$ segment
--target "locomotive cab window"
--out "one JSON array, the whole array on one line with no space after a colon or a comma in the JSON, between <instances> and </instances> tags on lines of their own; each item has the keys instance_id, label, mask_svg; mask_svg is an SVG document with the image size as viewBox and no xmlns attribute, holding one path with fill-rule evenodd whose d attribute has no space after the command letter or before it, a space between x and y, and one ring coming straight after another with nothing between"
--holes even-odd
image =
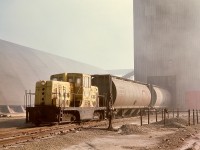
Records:
<instances>
[{"instance_id":1,"label":"locomotive cab window","mask_svg":"<svg viewBox=\"0 0 200 150\"><path fill-rule=\"evenodd\" d=\"M76 80L75 85L77 86L81 86L81 78L80 77L76 77Z\"/></svg>"}]
</instances>

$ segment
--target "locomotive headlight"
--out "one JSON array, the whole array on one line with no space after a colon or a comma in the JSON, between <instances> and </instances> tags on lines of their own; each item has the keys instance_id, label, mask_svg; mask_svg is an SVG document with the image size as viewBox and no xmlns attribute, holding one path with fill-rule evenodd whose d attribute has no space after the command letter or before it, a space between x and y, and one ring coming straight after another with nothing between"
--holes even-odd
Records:
<instances>
[{"instance_id":1,"label":"locomotive headlight","mask_svg":"<svg viewBox=\"0 0 200 150\"><path fill-rule=\"evenodd\" d=\"M45 85L45 81L43 79L41 82L41 85Z\"/></svg>"}]
</instances>

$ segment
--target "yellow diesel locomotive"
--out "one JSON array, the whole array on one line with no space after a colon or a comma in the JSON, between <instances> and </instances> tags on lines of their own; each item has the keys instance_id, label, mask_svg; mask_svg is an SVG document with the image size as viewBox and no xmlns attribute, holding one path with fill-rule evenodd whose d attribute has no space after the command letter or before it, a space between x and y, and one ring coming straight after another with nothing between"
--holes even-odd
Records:
<instances>
[{"instance_id":1,"label":"yellow diesel locomotive","mask_svg":"<svg viewBox=\"0 0 200 150\"><path fill-rule=\"evenodd\" d=\"M97 86L91 86L91 76L86 74L74 73L62 73L60 74L56 74L51 76L49 81L39 81L36 83L35 98L35 102L34 107L26 107L26 121L31 122L37 125L41 123L62 122L70 122L75 121L96 119L100 119L104 118L105 107L99 107L98 98L99 95Z\"/></svg>"}]
</instances>

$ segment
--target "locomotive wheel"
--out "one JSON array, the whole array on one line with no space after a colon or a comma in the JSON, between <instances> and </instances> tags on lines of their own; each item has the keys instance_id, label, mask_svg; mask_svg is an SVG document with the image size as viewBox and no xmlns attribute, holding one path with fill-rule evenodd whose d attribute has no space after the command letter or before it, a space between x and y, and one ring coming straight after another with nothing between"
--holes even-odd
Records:
<instances>
[{"instance_id":1,"label":"locomotive wheel","mask_svg":"<svg viewBox=\"0 0 200 150\"><path fill-rule=\"evenodd\" d=\"M94 112L93 119L98 120L103 120L103 114L100 112Z\"/></svg>"},{"instance_id":2,"label":"locomotive wheel","mask_svg":"<svg viewBox=\"0 0 200 150\"><path fill-rule=\"evenodd\" d=\"M36 126L40 126L41 123L38 119L35 123Z\"/></svg>"},{"instance_id":3,"label":"locomotive wheel","mask_svg":"<svg viewBox=\"0 0 200 150\"><path fill-rule=\"evenodd\" d=\"M34 124L37 126L39 126L41 124L40 117L41 116L39 111L36 111L35 114L34 118L35 116L34 120Z\"/></svg>"},{"instance_id":4,"label":"locomotive wheel","mask_svg":"<svg viewBox=\"0 0 200 150\"><path fill-rule=\"evenodd\" d=\"M73 115L72 117L71 115L71 119L72 123L74 121L76 121L76 117Z\"/></svg>"},{"instance_id":5,"label":"locomotive wheel","mask_svg":"<svg viewBox=\"0 0 200 150\"><path fill-rule=\"evenodd\" d=\"M73 122L77 120L76 116L75 115L70 113L65 113L67 114L63 114L63 120L61 121L66 121Z\"/></svg>"}]
</instances>

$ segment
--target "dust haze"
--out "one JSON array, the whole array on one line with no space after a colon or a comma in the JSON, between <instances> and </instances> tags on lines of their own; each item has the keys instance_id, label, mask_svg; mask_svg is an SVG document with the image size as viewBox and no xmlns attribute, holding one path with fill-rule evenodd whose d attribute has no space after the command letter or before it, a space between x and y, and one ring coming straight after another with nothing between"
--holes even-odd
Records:
<instances>
[{"instance_id":1,"label":"dust haze","mask_svg":"<svg viewBox=\"0 0 200 150\"><path fill-rule=\"evenodd\" d=\"M185 95L187 95L187 92L194 91L200 91L200 87L199 83L200 79L200 60L198 54L200 51L200 9L200 1L196 0L172 0L134 0L134 24L135 28L134 32L135 58L135 80L146 81L148 76L176 76L176 84L174 84L176 91L176 105L180 106L185 107Z\"/></svg>"}]
</instances>

